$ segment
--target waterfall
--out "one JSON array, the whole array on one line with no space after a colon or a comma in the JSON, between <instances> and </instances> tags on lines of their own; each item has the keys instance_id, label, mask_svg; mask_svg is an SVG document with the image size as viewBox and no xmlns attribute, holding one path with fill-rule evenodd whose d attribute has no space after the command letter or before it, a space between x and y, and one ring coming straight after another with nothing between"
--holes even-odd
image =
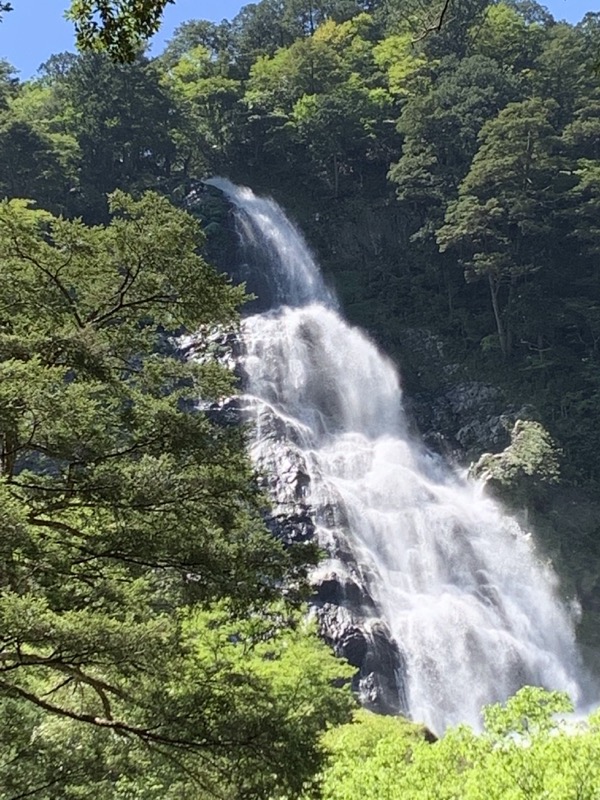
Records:
<instances>
[{"instance_id":1,"label":"waterfall","mask_svg":"<svg viewBox=\"0 0 600 800\"><path fill-rule=\"evenodd\" d=\"M272 477L286 464L287 474L298 473L302 480L284 480L276 502L303 502L311 511L319 542L331 558L318 569L352 573L352 580L366 588L371 604L364 612L374 622L383 622L401 653L401 674L398 678L408 715L438 732L460 721L479 727L482 705L507 698L525 683L567 691L576 704L580 696L580 666L575 642L573 612L558 600L556 576L536 551L529 534L483 493L481 485L461 477L409 436L403 411L401 390L395 367L360 330L351 327L342 319L303 238L274 201L256 197L249 189L236 187L222 178L208 181L223 191L235 208L239 233L244 243L258 250L272 289L272 308L243 321L247 401L256 424L252 456L259 470Z\"/></svg>"}]
</instances>

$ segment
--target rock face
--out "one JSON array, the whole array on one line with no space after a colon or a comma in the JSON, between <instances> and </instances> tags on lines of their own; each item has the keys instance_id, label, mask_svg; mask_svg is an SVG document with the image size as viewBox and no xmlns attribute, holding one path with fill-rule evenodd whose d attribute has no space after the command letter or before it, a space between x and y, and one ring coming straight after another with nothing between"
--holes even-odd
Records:
<instances>
[{"instance_id":1,"label":"rock face","mask_svg":"<svg viewBox=\"0 0 600 800\"><path fill-rule=\"evenodd\" d=\"M409 405L424 436L426 444L436 451L443 453L458 461L475 458L484 450L496 452L510 443L510 429L519 415L523 415L523 410L508 406L500 390L490 385L474 381L455 383L432 394L417 394Z\"/></svg>"},{"instance_id":2,"label":"rock face","mask_svg":"<svg viewBox=\"0 0 600 800\"><path fill-rule=\"evenodd\" d=\"M417 387L406 401L407 411L412 417L426 445L455 463L464 464L478 460L483 452L497 453L510 445L510 432L518 419L526 420L534 417L534 408L510 404L501 389L496 386L471 379L460 364L452 363L441 339L429 331L421 329L408 329L406 333L402 355Z\"/></svg>"},{"instance_id":3,"label":"rock face","mask_svg":"<svg viewBox=\"0 0 600 800\"><path fill-rule=\"evenodd\" d=\"M250 418L255 431L251 454L258 471L260 484L273 503L266 522L273 535L286 546L318 545L328 556L311 575L312 592L311 609L324 639L357 670L353 682L353 687L364 706L379 713L396 714L408 711L404 689L406 668L401 651L381 618L376 602L370 594L366 577L357 563L345 536L345 522L336 504L315 496L310 477L315 466L306 462L308 455L300 439L294 440L294 430L269 406L248 395L223 400L209 407L208 412L220 425L238 424ZM423 398L417 397L411 408L421 427L429 433L428 443L462 460L466 453L481 452L481 440L492 444L494 450L509 442L510 413L505 412L500 391L484 384L457 380L460 376L450 370L446 390ZM202 357L216 357L238 376L243 391L246 379L244 364L245 355L243 339L236 335L214 332L204 340Z\"/></svg>"},{"instance_id":4,"label":"rock face","mask_svg":"<svg viewBox=\"0 0 600 800\"><path fill-rule=\"evenodd\" d=\"M333 648L337 655L344 658L358 670L353 681L353 687L363 705L373 711L386 714L406 713L407 707L402 685L403 661L400 653L387 628L381 623L372 624L368 617L361 616L351 599L343 593L344 584L337 577L317 583L317 598L313 607L323 637ZM323 602L320 598L332 591L332 602Z\"/></svg>"}]
</instances>

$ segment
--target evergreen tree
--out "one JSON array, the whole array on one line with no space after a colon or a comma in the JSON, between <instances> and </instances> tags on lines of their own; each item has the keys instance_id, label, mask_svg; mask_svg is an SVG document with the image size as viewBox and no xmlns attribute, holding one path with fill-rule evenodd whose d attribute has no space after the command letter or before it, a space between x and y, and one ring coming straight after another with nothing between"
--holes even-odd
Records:
<instances>
[{"instance_id":1,"label":"evergreen tree","mask_svg":"<svg viewBox=\"0 0 600 800\"><path fill-rule=\"evenodd\" d=\"M284 582L291 601L313 556L306 548L299 559L285 552L262 524L263 504L244 450L243 431L214 423L197 407L232 392L232 376L210 360L194 363L179 358L172 335L234 323L243 292L215 274L195 251L200 239L196 221L154 193L137 200L118 192L111 197L111 224L92 228L33 209L25 200L4 201L0 209L0 247L4 279L0 292L0 491L4 511L0 528L0 700L4 707L0 783L49 798L73 797L96 780L105 797L181 796L182 787L221 787L225 796L262 797L277 790L296 792L318 762L317 733L326 723L343 717L350 698L330 685L343 671L280 597Z\"/></svg>"}]
</instances>

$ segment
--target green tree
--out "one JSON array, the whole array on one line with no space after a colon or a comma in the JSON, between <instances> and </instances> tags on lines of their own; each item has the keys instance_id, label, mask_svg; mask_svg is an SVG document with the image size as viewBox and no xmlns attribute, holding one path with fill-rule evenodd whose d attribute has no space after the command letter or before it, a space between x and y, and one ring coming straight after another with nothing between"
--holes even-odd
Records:
<instances>
[{"instance_id":1,"label":"green tree","mask_svg":"<svg viewBox=\"0 0 600 800\"><path fill-rule=\"evenodd\" d=\"M98 0L72 0L67 16L74 22L78 47L83 50L106 51L119 61L132 62L137 57L142 43L158 30L164 9L175 0Z\"/></svg>"},{"instance_id":2,"label":"green tree","mask_svg":"<svg viewBox=\"0 0 600 800\"><path fill-rule=\"evenodd\" d=\"M551 97L558 103L553 121L560 129L569 124L575 112L582 107L588 106L598 88L598 83L594 74L593 61L586 38L580 29L566 24L555 24L548 29L544 38L542 49L535 63L535 68L529 79L537 95Z\"/></svg>"},{"instance_id":3,"label":"green tree","mask_svg":"<svg viewBox=\"0 0 600 800\"><path fill-rule=\"evenodd\" d=\"M328 191L336 198L340 193L340 180L343 175L347 185L354 181L362 183L371 165L387 163L390 151L398 144L388 116L394 113L395 98L376 62L376 32L371 16L362 13L341 24L330 19L321 24L310 38L298 40L290 48L280 49L272 58L260 57L253 66L245 97L248 109L251 138L260 138L269 150L289 157L290 150L297 152L299 163L314 170ZM389 48L380 54L382 64L390 66Z\"/></svg>"},{"instance_id":4,"label":"green tree","mask_svg":"<svg viewBox=\"0 0 600 800\"><path fill-rule=\"evenodd\" d=\"M441 251L457 249L467 280L487 279L499 346L505 358L511 355L513 348L513 304L518 283L541 268L544 263L551 230L550 211L552 206L554 181L560 163L556 156L558 138L551 122L555 104L536 99L510 104L494 119L485 124L480 135L481 146L473 160L470 170L460 187L458 199L448 206L444 224L436 235Z\"/></svg>"},{"instance_id":5,"label":"green tree","mask_svg":"<svg viewBox=\"0 0 600 800\"><path fill-rule=\"evenodd\" d=\"M235 57L233 45L233 37L231 29L231 23L226 20L219 24L212 23L206 20L190 20L183 23L176 29L172 39L168 43L160 58L169 67L176 63L186 54L198 47L205 48L213 64L213 69L220 74L226 74L234 64Z\"/></svg>"},{"instance_id":6,"label":"green tree","mask_svg":"<svg viewBox=\"0 0 600 800\"><path fill-rule=\"evenodd\" d=\"M0 696L8 721L1 734L0 783L45 791L48 798L74 797L97 776L105 797L149 797L177 786L222 786L225 796L263 797L280 786L293 793L319 762L316 732L345 714L350 696L331 687L333 678L346 672L280 600L283 582L297 600L312 550L286 554L262 523L263 504L244 450L243 431L213 422L198 407L232 392L232 376L208 359L193 364L178 357L171 335L217 325L232 325L243 292L215 274L195 251L201 239L195 220L153 193L137 201L118 192L111 197L111 224L93 228L32 209L26 201L5 201L0 208L0 251L5 279L0 294L0 489L3 511L0 534ZM305 738L302 764L297 737Z\"/></svg>"},{"instance_id":7,"label":"green tree","mask_svg":"<svg viewBox=\"0 0 600 800\"><path fill-rule=\"evenodd\" d=\"M598 714L592 715L585 723L567 724L559 718L573 708L566 695L526 686L504 705L491 706L484 710L485 729L480 735L463 726L449 730L439 741L428 741L418 727L399 720L379 720L363 713L350 725L343 726L325 735L324 741L330 753L330 760L322 776L322 793L327 800L340 800L360 796L366 800L421 800L434 797L438 800L541 800L550 797L554 800L567 800L574 797L584 800L596 798L599 778L600 732Z\"/></svg>"},{"instance_id":8,"label":"green tree","mask_svg":"<svg viewBox=\"0 0 600 800\"><path fill-rule=\"evenodd\" d=\"M161 84L159 66L140 56L133 64L115 64L103 53L89 53L47 74L46 82L52 91L55 117L51 124L76 141L79 152L78 169L78 193L73 199L72 212L81 213L90 221L106 221L106 195L118 188L138 192L148 188L158 188L168 182L176 155L172 135L175 112L174 104Z\"/></svg>"},{"instance_id":9,"label":"green tree","mask_svg":"<svg viewBox=\"0 0 600 800\"><path fill-rule=\"evenodd\" d=\"M289 48L294 42L311 37L322 23L328 20L343 22L369 9L372 3L361 0L261 0L260 2L245 5L234 19L231 28L236 59L247 73L251 64L261 56L273 56L279 48Z\"/></svg>"},{"instance_id":10,"label":"green tree","mask_svg":"<svg viewBox=\"0 0 600 800\"><path fill-rule=\"evenodd\" d=\"M56 149L52 140L34 127L7 114L0 122L0 195L14 197L32 196L45 205L60 211L65 209L69 199L69 192L73 185L65 171L64 153Z\"/></svg>"},{"instance_id":11,"label":"green tree","mask_svg":"<svg viewBox=\"0 0 600 800\"><path fill-rule=\"evenodd\" d=\"M47 124L50 91L38 85L20 84L13 75L12 67L4 62L0 67L0 195L32 197L47 206L59 211L65 210L69 199L69 193L77 183L75 169L76 143L67 136L63 136L52 124Z\"/></svg>"},{"instance_id":12,"label":"green tree","mask_svg":"<svg viewBox=\"0 0 600 800\"><path fill-rule=\"evenodd\" d=\"M503 2L487 6L482 22L475 24L470 31L471 51L496 60L511 71L520 72L531 67L540 51L544 37L544 28L537 22L530 22L515 9Z\"/></svg>"},{"instance_id":13,"label":"green tree","mask_svg":"<svg viewBox=\"0 0 600 800\"><path fill-rule=\"evenodd\" d=\"M174 170L185 179L193 175L203 174L207 169L217 170L219 165L226 161L231 146L239 135L239 128L243 125L242 90L241 82L230 77L224 62L214 61L206 47L199 45L185 53L167 69L163 78L163 84L167 89L177 111L176 121L171 134L176 150Z\"/></svg>"},{"instance_id":14,"label":"green tree","mask_svg":"<svg viewBox=\"0 0 600 800\"><path fill-rule=\"evenodd\" d=\"M352 81L328 93L304 95L295 105L292 117L299 138L306 146L314 163L321 167L321 173L331 188L334 197L338 197L340 189L340 174L355 171L363 172L359 165L369 151L376 152L377 124L391 105L389 95L383 90L367 90L358 83Z\"/></svg>"},{"instance_id":15,"label":"green tree","mask_svg":"<svg viewBox=\"0 0 600 800\"><path fill-rule=\"evenodd\" d=\"M441 64L441 73L435 83L429 83L410 97L403 110L398 127L404 138L403 154L399 162L391 166L389 177L397 186L397 196L404 208L412 213L417 230L421 228L421 235L431 235L435 218L442 215L448 202L453 199L460 181L464 178L478 147L478 136L485 122L495 115L509 102L519 96L518 88L513 78L493 60L482 56L471 56L457 63L453 58ZM429 223L422 227L426 219Z\"/></svg>"}]
</instances>

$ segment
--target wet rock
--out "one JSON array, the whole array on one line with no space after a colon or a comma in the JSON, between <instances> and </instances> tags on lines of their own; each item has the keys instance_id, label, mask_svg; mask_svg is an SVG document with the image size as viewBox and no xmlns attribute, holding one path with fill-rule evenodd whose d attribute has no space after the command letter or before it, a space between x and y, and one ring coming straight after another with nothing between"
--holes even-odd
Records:
<instances>
[{"instance_id":1,"label":"wet rock","mask_svg":"<svg viewBox=\"0 0 600 800\"><path fill-rule=\"evenodd\" d=\"M305 472L298 470L295 479L295 484L296 498L299 500L307 496L310 482L310 476Z\"/></svg>"},{"instance_id":2,"label":"wet rock","mask_svg":"<svg viewBox=\"0 0 600 800\"><path fill-rule=\"evenodd\" d=\"M501 389L478 381L468 381L451 385L432 393L417 393L409 404L409 408L429 448L463 464L478 457L484 450L496 452L508 446L510 442L510 432L517 419L530 417L535 413L530 407L518 407L508 404Z\"/></svg>"},{"instance_id":3,"label":"wet rock","mask_svg":"<svg viewBox=\"0 0 600 800\"><path fill-rule=\"evenodd\" d=\"M264 432L260 447L256 449L253 455L260 476L260 483L269 493L275 504L275 514L279 516L283 514L293 515L299 513L305 508L310 478L305 458L301 452L290 446L284 444L278 439L271 439L272 427Z\"/></svg>"},{"instance_id":4,"label":"wet rock","mask_svg":"<svg viewBox=\"0 0 600 800\"><path fill-rule=\"evenodd\" d=\"M201 328L197 333L182 340L181 345L185 355L201 362L208 360L215 360L222 364L232 371L236 369L243 351L243 344L238 332L218 327L210 329Z\"/></svg>"},{"instance_id":5,"label":"wet rock","mask_svg":"<svg viewBox=\"0 0 600 800\"><path fill-rule=\"evenodd\" d=\"M339 642L337 648L340 656L346 659L348 663L355 667L360 668L365 661L368 653L369 644L368 639L364 631L357 627L347 633Z\"/></svg>"},{"instance_id":6,"label":"wet rock","mask_svg":"<svg viewBox=\"0 0 600 800\"><path fill-rule=\"evenodd\" d=\"M368 639L364 627L353 613L348 609L340 606L333 602L328 602L314 609L318 621L320 630L323 636L333 647L337 655L347 659L351 665L360 668L366 659L368 648Z\"/></svg>"},{"instance_id":7,"label":"wet rock","mask_svg":"<svg viewBox=\"0 0 600 800\"><path fill-rule=\"evenodd\" d=\"M358 610L368 605L372 605L370 598L364 587L361 586L347 574L343 575L333 570L320 577L319 577L315 584L317 600L328 605L332 603L341 606L349 607Z\"/></svg>"},{"instance_id":8,"label":"wet rock","mask_svg":"<svg viewBox=\"0 0 600 800\"><path fill-rule=\"evenodd\" d=\"M210 420L215 423L222 426L240 426L244 420L244 412L243 405L239 398L234 397L210 405L206 412Z\"/></svg>"},{"instance_id":9,"label":"wet rock","mask_svg":"<svg viewBox=\"0 0 600 800\"><path fill-rule=\"evenodd\" d=\"M372 618L359 614L354 606L349 607L337 604L337 599L332 602L326 602L314 609L322 636L333 648L336 655L344 658L358 670L353 681L353 688L364 706L377 713L390 714L407 713L407 706L402 677L405 673L404 662L398 646L385 626L381 623L373 623Z\"/></svg>"},{"instance_id":10,"label":"wet rock","mask_svg":"<svg viewBox=\"0 0 600 800\"><path fill-rule=\"evenodd\" d=\"M369 685L369 700L365 703L372 710L382 713L392 714L407 713L408 707L403 678L406 673L406 665L398 645L392 637L390 632L383 623L377 622L371 630L370 646L361 671L370 676Z\"/></svg>"},{"instance_id":11,"label":"wet rock","mask_svg":"<svg viewBox=\"0 0 600 800\"><path fill-rule=\"evenodd\" d=\"M465 465L479 457L483 451L498 452L510 444L510 431L517 419L535 419L535 411L531 408L512 405L499 387L480 381L472 380L462 364L454 363L441 337L426 329L411 328L404 331L400 352L403 374L407 375L412 386L406 407L427 447L452 461Z\"/></svg>"},{"instance_id":12,"label":"wet rock","mask_svg":"<svg viewBox=\"0 0 600 800\"><path fill-rule=\"evenodd\" d=\"M315 536L315 526L309 510L300 508L294 513L271 516L267 518L267 526L274 536L287 546L312 541Z\"/></svg>"}]
</instances>

